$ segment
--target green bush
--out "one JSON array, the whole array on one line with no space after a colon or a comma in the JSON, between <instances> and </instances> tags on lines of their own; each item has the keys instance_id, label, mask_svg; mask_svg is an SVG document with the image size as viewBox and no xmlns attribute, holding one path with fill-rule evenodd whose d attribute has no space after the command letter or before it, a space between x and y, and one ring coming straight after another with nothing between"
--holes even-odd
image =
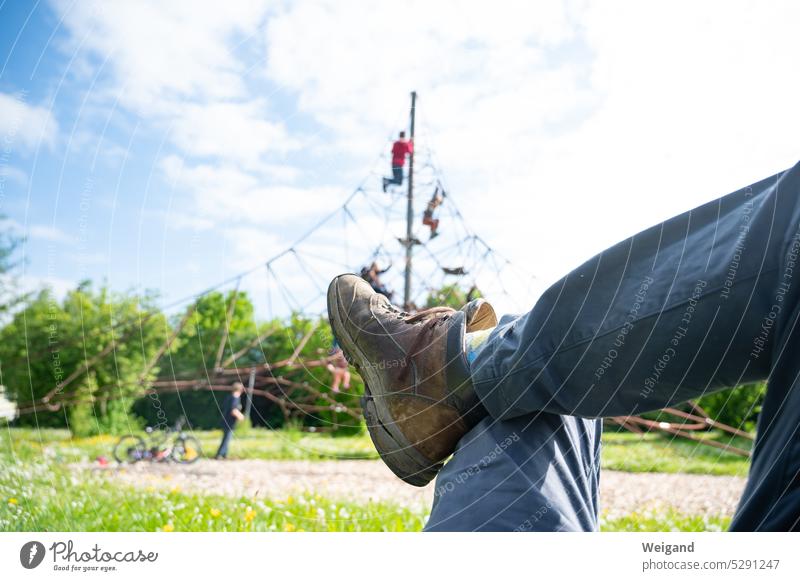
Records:
<instances>
[{"instance_id":1,"label":"green bush","mask_svg":"<svg viewBox=\"0 0 800 581\"><path fill-rule=\"evenodd\" d=\"M133 413L140 417L145 424L151 426L172 426L182 417L186 417L190 427L197 429L215 429L221 426L221 415L220 411L226 392L197 391L186 391L148 395L137 400L132 407Z\"/></svg>"},{"instance_id":2,"label":"green bush","mask_svg":"<svg viewBox=\"0 0 800 581\"><path fill-rule=\"evenodd\" d=\"M83 437L105 434L118 435L128 434L144 428L144 423L141 418L135 415L131 409L131 400L126 399L112 400L93 405L89 404L70 407L69 424L70 431L76 436Z\"/></svg>"},{"instance_id":3,"label":"green bush","mask_svg":"<svg viewBox=\"0 0 800 581\"><path fill-rule=\"evenodd\" d=\"M15 423L19 425L65 427L70 420L83 434L118 425L127 412L127 407L145 388L140 379L146 364L170 332L165 317L156 309L153 296L112 293L107 287L94 288L85 281L59 301L50 290L43 290L26 303L0 331L0 366L8 398L16 403L22 411ZM51 403L65 402L63 408L47 411L38 400L51 397ZM90 370L86 372L87 362L105 351L109 344L115 345L113 352L92 363ZM107 404L113 400L127 401L123 407ZM67 385L60 385L76 371L81 371ZM24 413L35 403L39 404L36 413ZM155 377L155 370L150 370L147 377ZM116 417L105 417L112 412Z\"/></svg>"},{"instance_id":4,"label":"green bush","mask_svg":"<svg viewBox=\"0 0 800 581\"><path fill-rule=\"evenodd\" d=\"M431 291L426 299L425 306L427 308L439 306L448 306L452 308L458 309L471 300L482 297L481 293L476 287L466 290L457 284L450 284Z\"/></svg>"},{"instance_id":5,"label":"green bush","mask_svg":"<svg viewBox=\"0 0 800 581\"><path fill-rule=\"evenodd\" d=\"M755 430L756 424L763 402L766 391L766 383L745 385L708 394L696 401L709 415L712 419L742 430L751 431Z\"/></svg>"},{"instance_id":6,"label":"green bush","mask_svg":"<svg viewBox=\"0 0 800 581\"><path fill-rule=\"evenodd\" d=\"M766 383L756 383L722 390L707 394L693 401L698 405L714 420L744 431L754 432L761 409L766 389ZM685 421L663 411L657 410L641 414L644 418L656 421L675 422ZM688 412L694 412L689 404L680 404L672 407ZM621 431L619 427L608 425L606 431Z\"/></svg>"}]
</instances>

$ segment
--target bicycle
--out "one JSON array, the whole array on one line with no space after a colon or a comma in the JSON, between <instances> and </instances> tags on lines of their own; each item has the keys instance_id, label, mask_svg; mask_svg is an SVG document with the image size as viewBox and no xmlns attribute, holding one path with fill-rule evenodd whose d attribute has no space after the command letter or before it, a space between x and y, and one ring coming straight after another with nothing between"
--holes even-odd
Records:
<instances>
[{"instance_id":1,"label":"bicycle","mask_svg":"<svg viewBox=\"0 0 800 581\"><path fill-rule=\"evenodd\" d=\"M130 434L121 437L115 445L113 451L113 456L118 463L128 463L132 464L141 461L162 462L171 461L183 464L191 464L202 456L202 449L198 439L184 431L185 418L181 418L172 429L158 430L148 426L145 430L147 436L143 437L138 435Z\"/></svg>"}]
</instances>

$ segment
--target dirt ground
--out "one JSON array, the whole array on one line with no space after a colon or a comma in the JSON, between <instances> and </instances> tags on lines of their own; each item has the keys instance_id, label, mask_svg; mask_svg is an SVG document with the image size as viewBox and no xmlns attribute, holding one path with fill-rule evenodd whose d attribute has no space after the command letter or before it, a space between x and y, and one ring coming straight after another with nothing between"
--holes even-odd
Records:
<instances>
[{"instance_id":1,"label":"dirt ground","mask_svg":"<svg viewBox=\"0 0 800 581\"><path fill-rule=\"evenodd\" d=\"M429 507L433 497L434 483L424 488L409 486L397 478L380 461L335 461L201 460L190 466L144 463L123 467L91 468L103 471L109 478L138 487L178 488L182 491L280 499L303 492L310 492L331 498L360 502L387 501L415 508ZM611 518L637 511L662 510L670 507L685 514L708 515L732 515L746 479L736 477L682 474L630 473L605 470L601 478L601 512Z\"/></svg>"}]
</instances>

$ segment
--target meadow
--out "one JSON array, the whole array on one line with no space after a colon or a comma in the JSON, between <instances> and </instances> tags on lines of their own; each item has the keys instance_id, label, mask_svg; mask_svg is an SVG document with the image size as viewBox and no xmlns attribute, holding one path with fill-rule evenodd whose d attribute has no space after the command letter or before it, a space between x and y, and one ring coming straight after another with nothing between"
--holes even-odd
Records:
<instances>
[{"instance_id":1,"label":"meadow","mask_svg":"<svg viewBox=\"0 0 800 581\"><path fill-rule=\"evenodd\" d=\"M238 498L173 489L123 486L89 470L79 470L74 467L97 462L98 457L110 458L115 436L72 438L66 430L3 429L0 433L0 531L419 531L424 526L428 511L382 502L355 503L309 493L273 498ZM664 472L745 476L748 460L688 441L675 442L655 434L642 436L611 432L604 437L603 468L631 472ZM377 457L367 435L335 437L292 430L271 431L253 430L240 435L231 451L231 457L245 459L332 461L339 459L360 459L373 462ZM658 511L601 519L602 531L725 530L729 521L728 514L713 517ZM213 451L220 434L216 431L196 432L206 453Z\"/></svg>"}]
</instances>

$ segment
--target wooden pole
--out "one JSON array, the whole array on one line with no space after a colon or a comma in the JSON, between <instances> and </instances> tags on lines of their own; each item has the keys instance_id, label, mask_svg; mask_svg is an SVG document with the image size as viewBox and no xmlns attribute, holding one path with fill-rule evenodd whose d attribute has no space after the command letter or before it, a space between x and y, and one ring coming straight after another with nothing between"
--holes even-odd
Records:
<instances>
[{"instance_id":1,"label":"wooden pole","mask_svg":"<svg viewBox=\"0 0 800 581\"><path fill-rule=\"evenodd\" d=\"M277 328L270 328L268 331L254 339L243 348L230 356L224 361L221 363L221 367L225 368L247 353L252 348L259 344L277 331Z\"/></svg>"},{"instance_id":2,"label":"wooden pole","mask_svg":"<svg viewBox=\"0 0 800 581\"><path fill-rule=\"evenodd\" d=\"M252 366L250 372L247 390L247 398L245 404L244 414L245 418L249 420L250 416L251 409L252 403L253 391L255 383L256 373L256 368Z\"/></svg>"},{"instance_id":3,"label":"wooden pole","mask_svg":"<svg viewBox=\"0 0 800 581\"><path fill-rule=\"evenodd\" d=\"M413 221L414 217L413 198L414 150L417 144L413 144L415 133L415 124L416 92L412 90L411 95L410 124L410 139L413 145L409 161L407 205L407 227L405 243L406 247L405 281L404 288L404 306L407 310L410 306L411 298L412 259L413 251Z\"/></svg>"},{"instance_id":4,"label":"wooden pole","mask_svg":"<svg viewBox=\"0 0 800 581\"><path fill-rule=\"evenodd\" d=\"M184 316L172 333L162 345L146 365L139 377L139 383L144 382L148 374L158 362L165 352L169 349L171 345L188 322L194 311L197 303L195 301L187 310Z\"/></svg>"},{"instance_id":5,"label":"wooden pole","mask_svg":"<svg viewBox=\"0 0 800 581\"><path fill-rule=\"evenodd\" d=\"M296 347L294 351L290 357L286 362L287 365L291 365L295 362L303 348L304 348L313 335L320 323L320 318L313 323L311 328L305 335Z\"/></svg>"},{"instance_id":6,"label":"wooden pole","mask_svg":"<svg viewBox=\"0 0 800 581\"><path fill-rule=\"evenodd\" d=\"M230 304L226 313L226 320L223 335L219 345L215 361L214 370L221 369L222 360L229 335L231 323L235 308L238 292L239 284L242 279L239 279L233 292L231 299Z\"/></svg>"}]
</instances>

